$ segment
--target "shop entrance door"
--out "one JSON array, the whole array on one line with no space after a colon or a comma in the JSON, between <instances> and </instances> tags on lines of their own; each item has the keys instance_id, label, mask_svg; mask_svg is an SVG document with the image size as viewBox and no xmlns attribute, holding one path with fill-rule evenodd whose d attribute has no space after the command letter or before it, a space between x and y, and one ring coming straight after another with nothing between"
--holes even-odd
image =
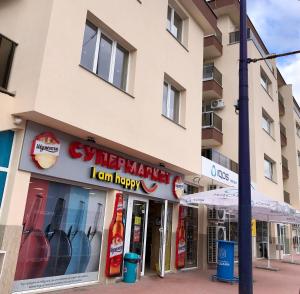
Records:
<instances>
[{"instance_id":1,"label":"shop entrance door","mask_svg":"<svg viewBox=\"0 0 300 294\"><path fill-rule=\"evenodd\" d=\"M145 265L145 255L146 245L148 214L149 200L139 197L134 197L130 196L128 199L127 215L125 236L124 253L131 252L139 254L141 257L141 275L144 275Z\"/></svg>"},{"instance_id":2,"label":"shop entrance door","mask_svg":"<svg viewBox=\"0 0 300 294\"><path fill-rule=\"evenodd\" d=\"M168 202L166 199L164 202L160 201L156 201L150 200L149 203L148 221L147 236L146 253L145 260L146 274L157 274L161 277L164 277L165 271L170 269L170 258L169 246L165 246L171 242L168 237L168 232L171 230L167 228L171 221L170 215L168 207Z\"/></svg>"}]
</instances>

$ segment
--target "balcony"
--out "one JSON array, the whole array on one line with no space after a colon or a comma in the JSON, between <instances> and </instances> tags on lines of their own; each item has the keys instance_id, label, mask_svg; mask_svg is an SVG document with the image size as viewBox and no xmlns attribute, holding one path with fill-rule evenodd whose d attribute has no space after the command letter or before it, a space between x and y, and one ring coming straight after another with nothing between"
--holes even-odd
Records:
<instances>
[{"instance_id":1,"label":"balcony","mask_svg":"<svg viewBox=\"0 0 300 294\"><path fill-rule=\"evenodd\" d=\"M289 178L288 160L283 156L282 157L282 170L283 180L285 180Z\"/></svg>"},{"instance_id":2,"label":"balcony","mask_svg":"<svg viewBox=\"0 0 300 294\"><path fill-rule=\"evenodd\" d=\"M285 112L284 100L281 94L278 92L278 99L279 111L279 115L282 116L286 113Z\"/></svg>"},{"instance_id":3,"label":"balcony","mask_svg":"<svg viewBox=\"0 0 300 294\"><path fill-rule=\"evenodd\" d=\"M218 146L222 144L223 142L222 124L222 120L218 115L211 111L212 112L203 112L202 115L202 146L207 147Z\"/></svg>"},{"instance_id":4,"label":"balcony","mask_svg":"<svg viewBox=\"0 0 300 294\"><path fill-rule=\"evenodd\" d=\"M290 203L290 193L289 193L286 191L284 191L284 202L288 203L289 205Z\"/></svg>"},{"instance_id":5,"label":"balcony","mask_svg":"<svg viewBox=\"0 0 300 294\"><path fill-rule=\"evenodd\" d=\"M217 33L213 35L205 36L204 41L204 59L212 59L218 57L220 57L222 54L223 49L222 42L222 35L221 31L217 31Z\"/></svg>"},{"instance_id":6,"label":"balcony","mask_svg":"<svg viewBox=\"0 0 300 294\"><path fill-rule=\"evenodd\" d=\"M281 143L281 147L283 147L287 146L287 138L286 133L286 129L280 122L280 133Z\"/></svg>"},{"instance_id":7,"label":"balcony","mask_svg":"<svg viewBox=\"0 0 300 294\"><path fill-rule=\"evenodd\" d=\"M239 169L239 167L238 163L237 163L219 152L213 149L202 149L202 156L214 162L219 164L224 167L236 173L238 173Z\"/></svg>"},{"instance_id":8,"label":"balcony","mask_svg":"<svg viewBox=\"0 0 300 294\"><path fill-rule=\"evenodd\" d=\"M222 75L216 67L212 64L205 64L203 70L203 98L217 99L221 99L222 97L223 92L222 83Z\"/></svg>"}]
</instances>

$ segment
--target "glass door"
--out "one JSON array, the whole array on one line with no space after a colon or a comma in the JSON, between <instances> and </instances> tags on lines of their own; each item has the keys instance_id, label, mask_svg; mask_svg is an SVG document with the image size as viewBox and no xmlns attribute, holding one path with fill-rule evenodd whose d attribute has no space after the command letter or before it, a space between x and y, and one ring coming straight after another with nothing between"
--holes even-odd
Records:
<instances>
[{"instance_id":1,"label":"glass door","mask_svg":"<svg viewBox=\"0 0 300 294\"><path fill-rule=\"evenodd\" d=\"M161 226L159 230L160 232L160 240L159 259L159 265L158 274L160 277L164 277L165 273L165 262L166 248L167 228L168 205L168 201L166 199L163 205L162 204L161 215Z\"/></svg>"},{"instance_id":2,"label":"glass door","mask_svg":"<svg viewBox=\"0 0 300 294\"><path fill-rule=\"evenodd\" d=\"M145 261L145 256L147 229L148 208L149 204L148 200L139 197L135 197L129 196L128 201L127 218L126 225L125 240L124 253L131 252L135 253L141 256L141 275L144 275Z\"/></svg>"}]
</instances>

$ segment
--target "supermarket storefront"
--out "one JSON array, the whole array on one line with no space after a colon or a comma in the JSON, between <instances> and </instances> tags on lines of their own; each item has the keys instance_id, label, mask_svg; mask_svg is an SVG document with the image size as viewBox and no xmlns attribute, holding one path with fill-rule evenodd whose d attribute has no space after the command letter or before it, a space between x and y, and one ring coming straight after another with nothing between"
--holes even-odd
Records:
<instances>
[{"instance_id":1,"label":"supermarket storefront","mask_svg":"<svg viewBox=\"0 0 300 294\"><path fill-rule=\"evenodd\" d=\"M182 176L166 169L143 162L113 150L105 149L95 143L82 140L56 130L32 122L28 122L24 139L19 169L31 174L23 220L23 228L13 288L13 292L21 292L44 289L78 286L121 277L123 256L128 251L139 253L142 259L141 269L142 275L155 272L162 276L167 272L175 269L180 247L176 233L179 229L178 215L179 199L183 192ZM179 251L172 248L173 243Z\"/></svg>"}]
</instances>

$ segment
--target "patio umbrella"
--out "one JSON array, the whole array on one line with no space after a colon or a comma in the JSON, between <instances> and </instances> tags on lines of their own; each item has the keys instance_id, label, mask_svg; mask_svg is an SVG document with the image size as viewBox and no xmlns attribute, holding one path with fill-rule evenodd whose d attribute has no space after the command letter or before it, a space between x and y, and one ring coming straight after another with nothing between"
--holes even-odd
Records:
<instances>
[{"instance_id":1,"label":"patio umbrella","mask_svg":"<svg viewBox=\"0 0 300 294\"><path fill-rule=\"evenodd\" d=\"M284 223L293 223L300 224L300 213L288 204L280 201L273 200L256 190L251 185L251 195L252 217L260 221ZM200 204L210 206L215 206L219 208L229 210L233 214L238 214L238 204L239 196L237 188L224 188L196 193L182 196L181 203L184 204ZM269 236L269 223L268 225L268 260L267 267L260 267L272 270L276 270L271 267L270 259Z\"/></svg>"}]
</instances>

